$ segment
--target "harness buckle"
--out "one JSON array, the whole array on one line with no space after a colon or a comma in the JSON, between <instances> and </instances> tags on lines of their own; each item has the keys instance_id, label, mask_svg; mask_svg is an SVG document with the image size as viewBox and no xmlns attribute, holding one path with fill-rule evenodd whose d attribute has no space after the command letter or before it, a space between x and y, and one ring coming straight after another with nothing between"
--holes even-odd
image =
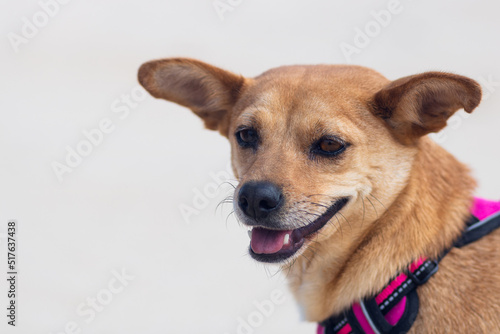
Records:
<instances>
[{"instance_id":1,"label":"harness buckle","mask_svg":"<svg viewBox=\"0 0 500 334\"><path fill-rule=\"evenodd\" d=\"M413 282L417 285L421 285L425 283L437 272L439 268L438 265L438 261L434 260L426 260L422 266L418 269L422 269L421 271L417 270L416 274L411 272L412 271L408 271L408 275ZM423 277L421 276L424 275Z\"/></svg>"}]
</instances>

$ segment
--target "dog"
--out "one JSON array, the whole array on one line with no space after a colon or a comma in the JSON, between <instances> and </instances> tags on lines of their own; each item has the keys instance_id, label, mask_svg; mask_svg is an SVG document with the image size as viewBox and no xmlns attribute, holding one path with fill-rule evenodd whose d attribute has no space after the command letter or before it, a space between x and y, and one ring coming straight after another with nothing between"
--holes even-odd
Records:
<instances>
[{"instance_id":1,"label":"dog","mask_svg":"<svg viewBox=\"0 0 500 334\"><path fill-rule=\"evenodd\" d=\"M334 65L285 66L269 70L254 78L247 78L194 59L171 58L145 62L138 71L139 82L152 96L174 102L190 109L203 120L206 128L217 131L230 141L233 172L239 182L234 194L234 207L238 220L251 229L250 254L257 261L277 264L286 270L290 288L309 321L319 322L318 332L333 333L401 333L500 333L500 231L495 229L478 240L459 248L454 246L463 235L471 216L476 183L467 167L430 139L427 134L441 130L456 111L463 109L470 114L481 101L481 87L473 80L460 75L438 72L428 72L390 81L374 70L360 66ZM380 329L387 325L367 301L376 294L391 288L395 277L402 277L416 289L398 302L407 305L405 325ZM358 316L371 307L372 318ZM406 286L402 282L392 293L396 294ZM411 265L423 267L412 273ZM424 270L427 278L417 278ZM332 322L335 317L344 327Z\"/></svg>"}]
</instances>

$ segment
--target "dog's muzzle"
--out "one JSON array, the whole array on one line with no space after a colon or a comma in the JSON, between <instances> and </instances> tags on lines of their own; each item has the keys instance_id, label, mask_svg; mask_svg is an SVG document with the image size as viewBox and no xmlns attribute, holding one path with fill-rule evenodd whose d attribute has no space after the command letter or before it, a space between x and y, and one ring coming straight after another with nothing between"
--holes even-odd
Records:
<instances>
[{"instance_id":1,"label":"dog's muzzle","mask_svg":"<svg viewBox=\"0 0 500 334\"><path fill-rule=\"evenodd\" d=\"M313 221L307 225L299 228L291 229L282 225L279 218L283 214L280 209L284 206L284 197L280 188L270 182L261 182L251 181L242 185L239 191L237 201L239 209L244 216L242 220L248 226L254 227L249 233L251 239L250 246L250 253L253 258L259 261L266 262L279 262L288 258L295 254L304 244L306 239L312 236L328 223L330 219L347 204L349 198L340 198L327 207L324 213L320 215Z\"/></svg>"}]
</instances>

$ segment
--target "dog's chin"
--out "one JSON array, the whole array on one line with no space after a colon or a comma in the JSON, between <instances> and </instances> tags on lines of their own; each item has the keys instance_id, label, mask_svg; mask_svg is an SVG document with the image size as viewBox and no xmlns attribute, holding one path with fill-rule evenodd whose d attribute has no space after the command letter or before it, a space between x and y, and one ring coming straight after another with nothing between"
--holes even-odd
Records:
<instances>
[{"instance_id":1,"label":"dog's chin","mask_svg":"<svg viewBox=\"0 0 500 334\"><path fill-rule=\"evenodd\" d=\"M349 198L345 197L339 199L314 221L307 225L293 230L287 230L267 229L264 227L255 227L252 231L252 240L249 248L249 252L252 258L260 262L271 263L279 263L289 260L298 255L306 248L309 242L334 216L338 212L348 203Z\"/></svg>"}]
</instances>

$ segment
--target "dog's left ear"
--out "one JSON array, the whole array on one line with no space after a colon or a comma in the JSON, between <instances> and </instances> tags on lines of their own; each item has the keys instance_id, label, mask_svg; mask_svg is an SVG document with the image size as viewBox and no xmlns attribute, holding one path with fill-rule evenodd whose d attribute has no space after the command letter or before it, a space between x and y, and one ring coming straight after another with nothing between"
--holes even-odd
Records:
<instances>
[{"instance_id":1,"label":"dog's left ear","mask_svg":"<svg viewBox=\"0 0 500 334\"><path fill-rule=\"evenodd\" d=\"M478 105L481 99L481 89L478 83L469 78L453 74L437 72L426 72L426 73L405 77L392 82L376 93L372 101L374 113L384 119L396 138L405 144L415 143L418 138L432 132L437 132L446 126L447 120L458 110L463 108L466 112L471 113Z\"/></svg>"},{"instance_id":2,"label":"dog's left ear","mask_svg":"<svg viewBox=\"0 0 500 334\"><path fill-rule=\"evenodd\" d=\"M177 103L190 109L204 121L206 128L219 131L223 135L227 136L228 127L231 110L239 97L246 79L241 76L197 60L185 58L171 58L146 62L139 68L138 79L142 86L153 96Z\"/></svg>"}]
</instances>

